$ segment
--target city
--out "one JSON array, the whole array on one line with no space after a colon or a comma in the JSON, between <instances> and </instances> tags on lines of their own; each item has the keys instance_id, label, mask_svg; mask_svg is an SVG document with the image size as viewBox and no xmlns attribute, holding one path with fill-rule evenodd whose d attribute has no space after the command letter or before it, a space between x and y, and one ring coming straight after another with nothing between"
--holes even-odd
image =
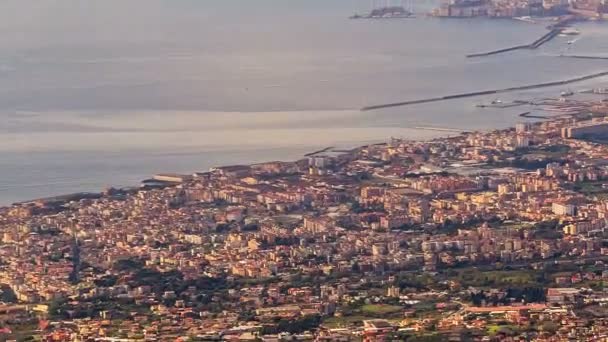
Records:
<instances>
[{"instance_id":1,"label":"city","mask_svg":"<svg viewBox=\"0 0 608 342\"><path fill-rule=\"evenodd\" d=\"M273 341L355 342L516 341L608 341L608 90L606 0L358 0L254 1L128 0L31 2L10 0L0 2L3 18L0 45L0 342Z\"/></svg>"},{"instance_id":2,"label":"city","mask_svg":"<svg viewBox=\"0 0 608 342\"><path fill-rule=\"evenodd\" d=\"M442 2L441 6L435 9L432 14L439 17L481 17L504 18L516 18L524 21L535 22L531 17L541 17L545 16L550 17L572 14L594 19L602 19L608 8L604 0L526 0L522 1L502 0L450 0Z\"/></svg>"},{"instance_id":3,"label":"city","mask_svg":"<svg viewBox=\"0 0 608 342\"><path fill-rule=\"evenodd\" d=\"M249 340L382 341L603 340L608 338L608 294L604 286L608 273L608 248L606 230L608 219L608 146L603 139L608 131L604 102L593 103L580 114L569 114L535 122L522 122L513 128L483 132L470 132L421 142L398 139L348 150L323 149L297 161L226 166L192 174L159 174L135 188L107 189L102 194L84 193L19 203L0 209L0 279L2 296L0 336L7 339L31 339L37 336L49 341L195 340Z\"/></svg>"}]
</instances>

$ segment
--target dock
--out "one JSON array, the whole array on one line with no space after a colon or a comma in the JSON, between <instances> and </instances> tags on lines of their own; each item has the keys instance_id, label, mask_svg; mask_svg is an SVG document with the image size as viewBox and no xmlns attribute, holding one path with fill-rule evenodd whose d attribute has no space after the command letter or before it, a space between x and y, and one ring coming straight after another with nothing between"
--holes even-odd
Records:
<instances>
[{"instance_id":1,"label":"dock","mask_svg":"<svg viewBox=\"0 0 608 342\"><path fill-rule=\"evenodd\" d=\"M315 156L315 155L324 153L329 151L333 149L334 147L332 146L331 146L315 151L305 154L304 156L307 157Z\"/></svg>"}]
</instances>

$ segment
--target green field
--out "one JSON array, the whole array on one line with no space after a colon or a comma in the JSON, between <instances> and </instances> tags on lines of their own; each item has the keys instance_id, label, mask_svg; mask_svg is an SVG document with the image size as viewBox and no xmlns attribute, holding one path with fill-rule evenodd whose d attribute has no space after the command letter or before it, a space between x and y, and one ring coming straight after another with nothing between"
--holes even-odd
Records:
<instances>
[{"instance_id":1,"label":"green field","mask_svg":"<svg viewBox=\"0 0 608 342\"><path fill-rule=\"evenodd\" d=\"M401 306L392 305L376 304L368 304L361 307L361 311L364 315L375 316L379 316L388 315L399 312L403 309Z\"/></svg>"},{"instance_id":2,"label":"green field","mask_svg":"<svg viewBox=\"0 0 608 342\"><path fill-rule=\"evenodd\" d=\"M533 227L533 223L527 222L507 222L509 223L504 223L499 226L498 229L510 229L514 230L525 229L529 229Z\"/></svg>"},{"instance_id":3,"label":"green field","mask_svg":"<svg viewBox=\"0 0 608 342\"><path fill-rule=\"evenodd\" d=\"M489 271L481 272L477 271L471 272L470 271L460 272L456 279L466 286L487 287L512 286L515 285L534 286L538 284L537 274L530 270L507 270L503 271Z\"/></svg>"},{"instance_id":4,"label":"green field","mask_svg":"<svg viewBox=\"0 0 608 342\"><path fill-rule=\"evenodd\" d=\"M348 315L337 317L330 317L324 320L323 321L323 325L331 328L346 327L356 325L361 325L362 321L375 318L394 319L400 319L403 306L382 304L365 304L353 310L352 315Z\"/></svg>"}]
</instances>

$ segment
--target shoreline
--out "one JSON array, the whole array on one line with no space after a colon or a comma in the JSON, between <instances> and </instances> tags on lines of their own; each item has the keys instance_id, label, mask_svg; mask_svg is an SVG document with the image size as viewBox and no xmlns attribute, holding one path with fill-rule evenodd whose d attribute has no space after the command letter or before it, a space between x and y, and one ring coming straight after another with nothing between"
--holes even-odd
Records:
<instances>
[{"instance_id":1,"label":"shoreline","mask_svg":"<svg viewBox=\"0 0 608 342\"><path fill-rule=\"evenodd\" d=\"M8 200L6 204L0 204L0 208L8 208L17 205L29 204L39 202L45 202L49 203L54 202L69 201L88 198L101 198L107 189L116 189L127 192L131 191L135 192L146 188L144 181L152 178L153 174L149 174L144 178L135 181L139 184L125 183L121 186L108 185L105 189L102 187L98 187L99 190L87 190L72 192L65 192L54 195L43 196L27 199L15 201ZM374 142L370 141L366 143L360 141L356 142L352 142L352 147L342 147L330 146L314 149L310 152L301 152L292 158L270 158L254 162L247 162L242 164L248 166L275 161L286 162L296 162L308 158L314 158L316 155L326 153L352 153L365 147L377 144L385 144L390 139L389 135ZM501 128L491 127L471 130L436 126L426 126L404 127L404 130L437 131L437 136L421 137L411 139L401 138L406 140L423 141L447 139L464 134L477 132L502 131L509 130L514 128L515 123ZM534 115L527 111L516 115L517 117L525 119L537 119L546 122L560 119L560 117ZM185 171L178 174L183 175L193 175L202 172L195 172ZM234 165L234 163L227 163L208 167L210 168ZM176 174L170 170L155 174L172 173ZM178 185L178 183L169 184L168 182L167 186ZM608 72L601 73L608 75Z\"/></svg>"},{"instance_id":2,"label":"shoreline","mask_svg":"<svg viewBox=\"0 0 608 342\"><path fill-rule=\"evenodd\" d=\"M5 208L36 203L38 202L47 204L51 203L77 201L83 199L94 199L103 197L105 192L110 189L120 190L128 193L153 188L145 186L144 182L154 180L154 175L168 174L188 176L209 172L176 173L169 171L157 173L139 181L139 185L130 185L119 187L109 186L105 189L97 191L80 191L40 197L21 201L11 202L10 204L0 205L0 209ZM384 145L390 137L381 141L362 144L349 148L330 146L307 153L296 159L292 160L268 160L260 162L248 163L241 164L248 166L272 162L276 162L295 163L301 160L309 158L314 158L316 155L328 152L341 154L352 153L368 146L379 145ZM419 141L443 139L470 132L465 130L433 128L432 130L438 130L446 135L426 139L420 138L413 140ZM176 186L182 183L165 182L164 187ZM431 127L416 127L410 129L422 130L426 130ZM227 167L231 165L211 166L209 169ZM492 128L488 128L480 131L488 131L493 130ZM507 130L513 127L508 127Z\"/></svg>"},{"instance_id":3,"label":"shoreline","mask_svg":"<svg viewBox=\"0 0 608 342\"><path fill-rule=\"evenodd\" d=\"M145 185L146 181L150 182L163 183L162 188L176 186L183 183L171 182L164 182L154 179L155 175L169 174L179 176L189 176L204 174L211 171L199 172L195 171L178 173L170 171L166 171L146 176L146 178L139 180L139 184L128 185L116 187L110 185L103 189L96 191L78 191L40 197L12 202L4 205L0 203L0 208L7 208L15 206L31 204L39 202L44 203L63 203L83 199L93 199L103 197L108 190L112 189L121 191L126 193L155 188L156 187ZM337 153L342 154L353 153L361 149L369 146L386 144L392 137L386 137L376 142L370 141L366 143L358 142L353 142L352 148L329 146L317 149L307 153L300 153L297 157L285 159L275 159L271 158L261 161L239 164L249 166L272 162L278 162L293 163L325 153ZM401 139L416 141L434 141L448 139L465 134L476 133L486 133L492 131L507 131L515 129L515 124L503 128L489 127L481 129L468 130L464 129L429 126L417 126L405 129L425 131L429 130L438 132L438 136L422 138L422 137L412 139L400 138ZM529 111L516 114L517 118L541 120L537 122L548 122L563 119L563 116L548 116L534 115ZM209 167L209 169L226 167L237 164L232 163L227 165L218 165ZM608 71L601 73L608 75ZM585 75L583 78L590 77Z\"/></svg>"},{"instance_id":4,"label":"shoreline","mask_svg":"<svg viewBox=\"0 0 608 342\"><path fill-rule=\"evenodd\" d=\"M68 195L73 194L69 190L65 192L61 191L56 193L64 194L59 196L39 197L37 196L32 199L24 199L22 198L27 196L20 197L24 200L20 200L16 202L11 201L7 195L7 201L3 203L0 203L0 207L5 207L13 205L15 203L19 203L30 202L41 199L48 198L59 197ZM76 192L79 193L94 193L98 191L95 191L90 192L88 191ZM118 184L125 184L128 188L131 183L122 182ZM481 131L489 130L493 128L487 127L489 128L483 128ZM97 186L94 190L99 189L100 191L103 189ZM113 184L110 178L109 185ZM442 136L448 136L447 132ZM353 147L358 145L352 144ZM457 133L452 133L453 136ZM285 160L292 160L290 159L282 159ZM490 20L494 20L491 17ZM279 109L277 112L281 112ZM137 183L133 185L137 186ZM77 187L76 190L80 190ZM385 137L388 138L388 135ZM356 110L358 109L353 109ZM304 112L306 111L301 111ZM415 139L418 140L420 139ZM314 152L309 152L312 153ZM137 173L140 174L142 173Z\"/></svg>"}]
</instances>

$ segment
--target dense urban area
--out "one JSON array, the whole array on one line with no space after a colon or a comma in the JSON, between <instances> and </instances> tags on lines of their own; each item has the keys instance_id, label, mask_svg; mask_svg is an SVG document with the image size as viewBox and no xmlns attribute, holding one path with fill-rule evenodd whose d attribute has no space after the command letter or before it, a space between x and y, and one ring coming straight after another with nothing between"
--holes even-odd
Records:
<instances>
[{"instance_id":1,"label":"dense urban area","mask_svg":"<svg viewBox=\"0 0 608 342\"><path fill-rule=\"evenodd\" d=\"M245 340L258 341L303 340L328 341L470 341L517 340L554 341L598 341L608 339L608 294L604 285L608 275L608 157L608 104L600 100L576 100L566 95L534 104L557 114L538 122L522 122L514 128L487 132L469 132L423 142L398 139L345 151L328 148L297 161L227 166L189 175L159 174L136 188L108 189L102 193L82 193L15 204L0 210L0 281L1 285L0 330L1 340L90 341L174 341Z\"/></svg>"},{"instance_id":2,"label":"dense urban area","mask_svg":"<svg viewBox=\"0 0 608 342\"><path fill-rule=\"evenodd\" d=\"M560 97L504 102L498 99L476 107L496 113L509 108L528 107L515 127L485 132L462 132L442 127L416 127L442 131L453 136L421 141L393 138L386 142L345 150L328 147L296 161L225 166L191 174L158 174L133 188L109 188L100 193L79 193L18 203L0 209L0 341L478 341L608 341L608 96L608 89L598 88L577 93L563 91ZM534 22L541 17L554 17L547 34L530 44L473 54L467 58L482 57L524 49L535 49L557 37L580 34L568 25L579 20L602 19L608 8L605 0L448 0L431 13L438 17L502 17ZM388 4L364 15L353 15L352 19L412 17L410 9ZM506 92L512 88L365 107L369 110ZM559 86L608 75L604 72L569 80L523 86L517 90ZM560 57L604 59L608 57L564 55Z\"/></svg>"},{"instance_id":3,"label":"dense urban area","mask_svg":"<svg viewBox=\"0 0 608 342\"><path fill-rule=\"evenodd\" d=\"M490 17L499 18L555 16L570 14L575 14L590 18L602 18L605 13L608 13L608 5L605 0L443 0L441 6L433 11L433 15L441 17Z\"/></svg>"}]
</instances>

